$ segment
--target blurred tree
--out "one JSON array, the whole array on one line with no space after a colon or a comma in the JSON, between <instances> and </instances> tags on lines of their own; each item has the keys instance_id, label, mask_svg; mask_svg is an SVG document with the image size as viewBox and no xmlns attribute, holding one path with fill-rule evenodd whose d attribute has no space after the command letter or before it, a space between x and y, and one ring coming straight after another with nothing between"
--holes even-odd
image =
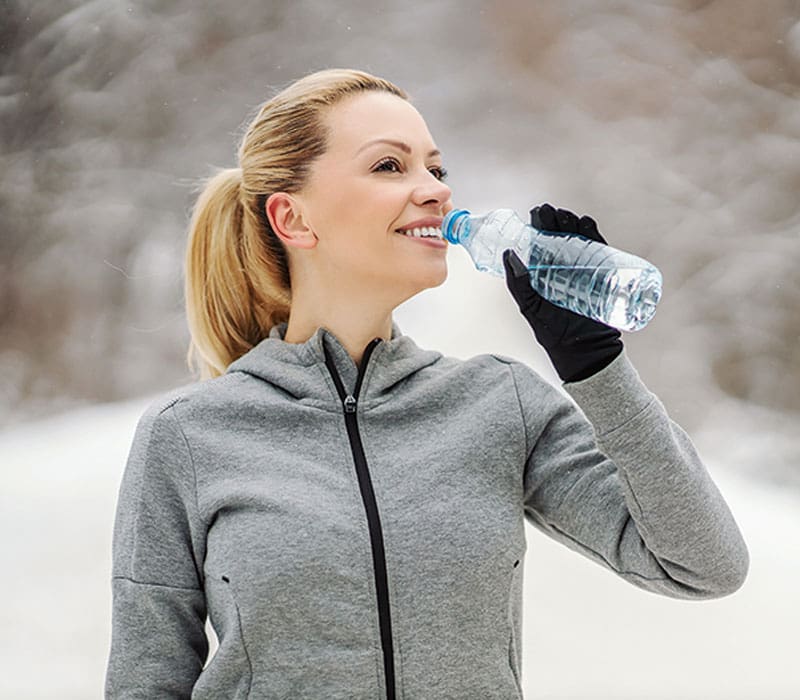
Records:
<instances>
[{"instance_id":1,"label":"blurred tree","mask_svg":"<svg viewBox=\"0 0 800 700\"><path fill-rule=\"evenodd\" d=\"M186 0L5 2L0 35L0 422L60 408L74 401L115 400L190 380L183 360L187 338L182 308L181 275L184 234L194 181L215 166L233 165L236 137L247 117L272 90L316 68L348 64L386 75L430 101L426 117L448 124L443 139L457 145L463 164L483 160L492 166L492 177L461 183L464 196L489 191L530 204L540 197L595 216L611 243L651 258L666 274L665 296L653 325L626 340L638 366L687 427L720 392L782 410L800 411L800 306L797 191L800 187L800 28L796 1L753 3L743 0L596 3L585 0L493 3L447 0L414 8L401 1L328 3L312 0L224 3ZM688 381L670 381L676 367Z\"/></svg>"},{"instance_id":2,"label":"blurred tree","mask_svg":"<svg viewBox=\"0 0 800 700\"><path fill-rule=\"evenodd\" d=\"M529 135L540 167L598 218L612 244L644 252L661 267L666 276L665 295L655 321L643 335L629 338L638 366L652 379L652 387L670 403L681 403L692 416L682 418L689 424L703 415L716 387L729 395L780 410L800 411L800 289L797 272L800 266L798 190L800 186L800 7L795 0L755 3L744 0L723 0L639 3L544 0L536 3L507 2L493 5L493 20L505 40L498 43L514 83L528 87L518 93L539 133ZM674 384L669 369L679 367L697 382Z\"/></svg>"}]
</instances>

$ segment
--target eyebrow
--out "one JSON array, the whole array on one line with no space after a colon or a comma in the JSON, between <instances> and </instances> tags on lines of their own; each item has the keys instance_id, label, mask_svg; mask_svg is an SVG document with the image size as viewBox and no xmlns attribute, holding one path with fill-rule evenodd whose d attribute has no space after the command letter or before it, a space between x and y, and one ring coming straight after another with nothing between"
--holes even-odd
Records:
<instances>
[{"instance_id":1,"label":"eyebrow","mask_svg":"<svg viewBox=\"0 0 800 700\"><path fill-rule=\"evenodd\" d=\"M365 144L356 152L359 153L370 146L379 143L386 143L394 146L406 153L411 154L412 150L410 146L404 142L391 139L382 138L380 139L376 139ZM427 155L429 157L441 155L441 152L437 149L435 149L430 151Z\"/></svg>"}]
</instances>

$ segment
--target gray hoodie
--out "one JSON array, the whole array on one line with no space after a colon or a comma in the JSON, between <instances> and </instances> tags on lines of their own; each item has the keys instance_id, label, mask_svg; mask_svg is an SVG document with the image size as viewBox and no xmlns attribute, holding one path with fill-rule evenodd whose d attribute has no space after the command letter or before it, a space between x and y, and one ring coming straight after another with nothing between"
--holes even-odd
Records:
<instances>
[{"instance_id":1,"label":"gray hoodie","mask_svg":"<svg viewBox=\"0 0 800 700\"><path fill-rule=\"evenodd\" d=\"M486 353L464 361L420 348L394 324L391 341L372 340L358 368L335 336L322 327L304 344L284 342L284 323L219 377L179 390L151 407L140 420L120 487L113 541L113 624L105 687L108 698L279 699L520 699L522 578L525 551L524 520L638 587L675 598L706 599L728 595L743 585L749 555L734 519L685 432L668 417L662 404L644 385L624 353L593 377L565 386L574 403L525 364L507 357ZM210 661L204 626L208 614L220 646Z\"/></svg>"}]
</instances>

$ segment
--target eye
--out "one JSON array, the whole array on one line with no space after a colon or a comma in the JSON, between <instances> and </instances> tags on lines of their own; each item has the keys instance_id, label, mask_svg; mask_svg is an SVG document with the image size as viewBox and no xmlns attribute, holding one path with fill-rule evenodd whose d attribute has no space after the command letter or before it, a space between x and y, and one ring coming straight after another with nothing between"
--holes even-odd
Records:
<instances>
[{"instance_id":1,"label":"eye","mask_svg":"<svg viewBox=\"0 0 800 700\"><path fill-rule=\"evenodd\" d=\"M395 158L389 157L378 163L373 172L400 172L400 164ZM443 181L448 177L448 171L443 167L435 166L428 169L438 180Z\"/></svg>"},{"instance_id":2,"label":"eye","mask_svg":"<svg viewBox=\"0 0 800 700\"><path fill-rule=\"evenodd\" d=\"M448 171L443 167L436 166L430 169L430 171L438 180L443 181L447 179L448 175Z\"/></svg>"},{"instance_id":3,"label":"eye","mask_svg":"<svg viewBox=\"0 0 800 700\"><path fill-rule=\"evenodd\" d=\"M391 157L383 160L375 167L374 171L376 172L380 171L389 172L399 172L399 164L397 160ZM395 169L391 169L390 166L394 166Z\"/></svg>"}]
</instances>

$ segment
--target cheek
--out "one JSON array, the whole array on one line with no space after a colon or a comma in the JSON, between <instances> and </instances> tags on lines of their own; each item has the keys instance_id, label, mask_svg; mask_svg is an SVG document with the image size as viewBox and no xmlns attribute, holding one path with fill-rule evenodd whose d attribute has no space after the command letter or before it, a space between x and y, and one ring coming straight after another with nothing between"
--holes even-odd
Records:
<instances>
[{"instance_id":1,"label":"cheek","mask_svg":"<svg viewBox=\"0 0 800 700\"><path fill-rule=\"evenodd\" d=\"M334 246L338 249L344 248L354 255L358 253L353 244L358 241L362 244L379 241L384 244L393 227L402 225L404 213L408 207L409 195L407 191L393 183L377 182L366 179L353 180L343 177L338 186L317 191L314 204L314 227L322 235L335 241Z\"/></svg>"},{"instance_id":2,"label":"cheek","mask_svg":"<svg viewBox=\"0 0 800 700\"><path fill-rule=\"evenodd\" d=\"M362 236L384 240L395 227L402 225L403 212L407 209L407 199L386 187L386 191L378 191L374 188L369 192L365 193L362 197L356 200L356 204L347 211L342 213L343 219L346 217L350 224L352 230Z\"/></svg>"}]
</instances>

